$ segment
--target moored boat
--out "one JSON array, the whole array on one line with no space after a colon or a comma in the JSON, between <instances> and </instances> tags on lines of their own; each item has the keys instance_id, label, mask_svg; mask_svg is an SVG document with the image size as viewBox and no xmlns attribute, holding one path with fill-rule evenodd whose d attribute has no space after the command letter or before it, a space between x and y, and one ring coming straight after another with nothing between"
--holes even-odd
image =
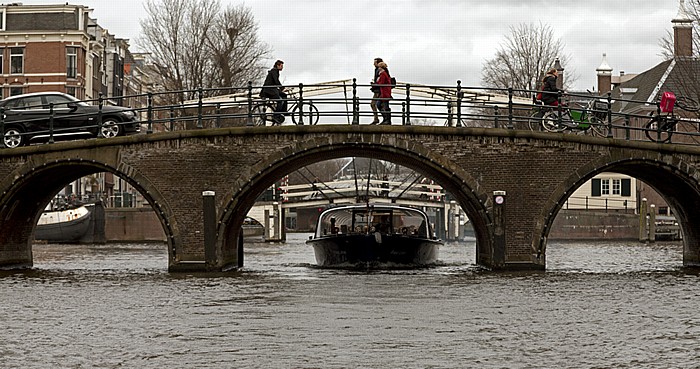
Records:
<instances>
[{"instance_id":1,"label":"moored boat","mask_svg":"<svg viewBox=\"0 0 700 369\"><path fill-rule=\"evenodd\" d=\"M86 234L90 230L91 220L94 204L87 204L77 207L68 209L48 211L43 212L38 221L35 230L35 239L49 242L62 243L72 243L79 242Z\"/></svg>"},{"instance_id":2,"label":"moored boat","mask_svg":"<svg viewBox=\"0 0 700 369\"><path fill-rule=\"evenodd\" d=\"M426 266L437 262L439 248L443 243L434 237L427 215L422 211L411 207L383 204L357 204L355 205L341 206L327 209L320 214L315 233L306 243L313 247L317 264L321 266L353 266L358 264L395 266Z\"/></svg>"}]
</instances>

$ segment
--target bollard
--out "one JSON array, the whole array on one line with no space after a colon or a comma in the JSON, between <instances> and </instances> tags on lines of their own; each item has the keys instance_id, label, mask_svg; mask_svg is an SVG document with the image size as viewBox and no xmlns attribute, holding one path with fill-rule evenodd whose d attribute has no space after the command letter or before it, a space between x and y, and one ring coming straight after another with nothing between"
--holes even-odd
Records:
<instances>
[{"instance_id":1,"label":"bollard","mask_svg":"<svg viewBox=\"0 0 700 369\"><path fill-rule=\"evenodd\" d=\"M646 220L647 212L647 199L643 197L640 204L639 213L639 242L645 242L647 239L646 224L647 224Z\"/></svg>"},{"instance_id":2,"label":"bollard","mask_svg":"<svg viewBox=\"0 0 700 369\"><path fill-rule=\"evenodd\" d=\"M649 242L653 243L655 242L656 234L656 227L655 220L656 216L655 212L657 207L653 204L649 204Z\"/></svg>"},{"instance_id":3,"label":"bollard","mask_svg":"<svg viewBox=\"0 0 700 369\"><path fill-rule=\"evenodd\" d=\"M353 96L352 98L353 114L352 121L351 125L359 125L359 102L357 94L357 82L356 78L353 78L352 91Z\"/></svg>"},{"instance_id":4,"label":"bollard","mask_svg":"<svg viewBox=\"0 0 700 369\"><path fill-rule=\"evenodd\" d=\"M217 264L216 245L216 216L215 193L214 191L202 191L203 203L203 219L205 261L206 265L212 268Z\"/></svg>"},{"instance_id":5,"label":"bollard","mask_svg":"<svg viewBox=\"0 0 700 369\"><path fill-rule=\"evenodd\" d=\"M247 117L246 126L252 126L254 125L253 121L252 108L253 110L252 101L253 101L252 96L252 81L248 81L247 90L247 108L248 106Z\"/></svg>"},{"instance_id":6,"label":"bollard","mask_svg":"<svg viewBox=\"0 0 700 369\"><path fill-rule=\"evenodd\" d=\"M461 80L457 80L457 114L456 127L460 127L462 126L461 121L462 123L462 113L461 108L463 96L462 88L461 84Z\"/></svg>"},{"instance_id":7,"label":"bollard","mask_svg":"<svg viewBox=\"0 0 700 369\"><path fill-rule=\"evenodd\" d=\"M50 102L49 107L50 111L49 126L49 144L53 144L54 142L54 112L54 104Z\"/></svg>"},{"instance_id":8,"label":"bollard","mask_svg":"<svg viewBox=\"0 0 700 369\"><path fill-rule=\"evenodd\" d=\"M506 191L494 191L493 196L494 231L494 246L492 258L492 262L495 267L505 267L505 243L506 239L505 228L505 201Z\"/></svg>"}]
</instances>

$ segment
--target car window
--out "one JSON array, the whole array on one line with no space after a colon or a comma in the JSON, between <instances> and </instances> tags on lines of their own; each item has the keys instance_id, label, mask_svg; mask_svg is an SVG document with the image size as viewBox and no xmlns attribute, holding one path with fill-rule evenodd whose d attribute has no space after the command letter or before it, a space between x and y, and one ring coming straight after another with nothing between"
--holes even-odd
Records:
<instances>
[{"instance_id":1,"label":"car window","mask_svg":"<svg viewBox=\"0 0 700 369\"><path fill-rule=\"evenodd\" d=\"M7 107L11 109L42 109L41 102L41 96L28 96L30 97L19 98L14 100L8 103Z\"/></svg>"},{"instance_id":2,"label":"car window","mask_svg":"<svg viewBox=\"0 0 700 369\"><path fill-rule=\"evenodd\" d=\"M46 101L46 106L49 106L49 104L53 103L55 108L67 108L67 103L74 101L63 96L59 95L46 95L48 96L44 96L44 97Z\"/></svg>"}]
</instances>

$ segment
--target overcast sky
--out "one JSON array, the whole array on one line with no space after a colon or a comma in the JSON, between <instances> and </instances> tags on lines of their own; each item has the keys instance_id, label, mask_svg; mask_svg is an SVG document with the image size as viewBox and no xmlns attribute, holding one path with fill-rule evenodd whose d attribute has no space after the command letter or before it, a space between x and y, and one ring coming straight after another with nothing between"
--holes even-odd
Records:
<instances>
[{"instance_id":1,"label":"overcast sky","mask_svg":"<svg viewBox=\"0 0 700 369\"><path fill-rule=\"evenodd\" d=\"M481 79L481 69L486 60L491 59L511 27L523 23L548 24L565 46L566 53L571 56L571 65L565 65L565 73L572 72L580 77L574 84L575 89L593 88L596 84L595 69L600 65L603 53L607 53L612 72L639 73L661 62L659 39L672 29L671 21L677 13L679 0L380 0L249 0L244 3L251 8L258 23L261 39L273 48L273 58L286 61L282 76L284 84L315 83L357 77L359 83L367 83L373 74L372 59L378 56L384 58L394 76L400 81L427 84L454 84L459 78L465 86L479 86ZM133 44L138 44L140 18L146 17L142 0L82 0L69 3L86 5L94 9L93 16L100 24L118 37L131 39ZM19 0L26 4L49 3L53 1ZM221 0L222 4L241 4L239 0Z\"/></svg>"}]
</instances>

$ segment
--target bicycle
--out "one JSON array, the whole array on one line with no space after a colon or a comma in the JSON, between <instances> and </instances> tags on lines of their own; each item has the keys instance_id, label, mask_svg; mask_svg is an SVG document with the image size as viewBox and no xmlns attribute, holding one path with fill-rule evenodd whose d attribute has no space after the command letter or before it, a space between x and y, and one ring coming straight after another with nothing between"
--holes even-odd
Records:
<instances>
[{"instance_id":1,"label":"bicycle","mask_svg":"<svg viewBox=\"0 0 700 369\"><path fill-rule=\"evenodd\" d=\"M661 143L666 143L670 141L677 124L681 119L675 115L672 108L667 114L662 115L660 104L658 102L657 105L656 116L653 111L650 114L651 118L645 126L645 134L650 141ZM674 103L673 107L677 106L683 110L691 112L696 112L700 110L700 106L697 101L696 101L691 98L678 96Z\"/></svg>"},{"instance_id":2,"label":"bicycle","mask_svg":"<svg viewBox=\"0 0 700 369\"><path fill-rule=\"evenodd\" d=\"M300 110L299 100L294 98L293 94L289 94L287 99L291 104L286 113L279 113L275 112L277 102L275 99L261 98L261 101L253 106L252 111L254 125L259 126L270 126L281 125L282 123L275 120L274 115L279 114L291 117L293 124L306 124L315 125L318 123L320 115L317 107L308 100L303 101L303 107L304 111Z\"/></svg>"},{"instance_id":3,"label":"bicycle","mask_svg":"<svg viewBox=\"0 0 700 369\"><path fill-rule=\"evenodd\" d=\"M607 114L599 99L593 98L588 101L585 106L578 108L573 108L562 106L560 110L557 106L545 105L540 101L536 100L536 106L528 118L528 125L531 131L563 132L567 131L574 132L589 132L594 136L605 137L606 133L603 125Z\"/></svg>"}]
</instances>

